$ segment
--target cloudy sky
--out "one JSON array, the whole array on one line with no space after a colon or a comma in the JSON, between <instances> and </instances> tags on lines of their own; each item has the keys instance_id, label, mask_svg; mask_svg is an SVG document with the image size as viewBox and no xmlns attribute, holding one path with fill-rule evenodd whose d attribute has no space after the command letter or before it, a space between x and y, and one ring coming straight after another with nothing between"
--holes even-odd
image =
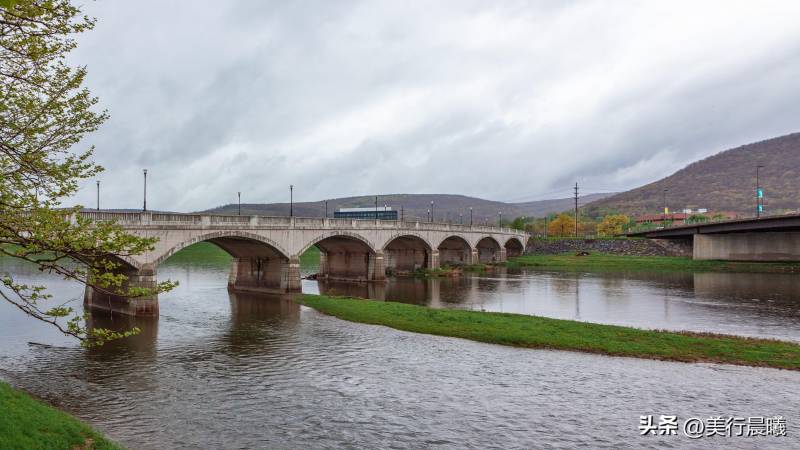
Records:
<instances>
[{"instance_id":1,"label":"cloudy sky","mask_svg":"<svg viewBox=\"0 0 800 450\"><path fill-rule=\"evenodd\" d=\"M509 202L567 196L576 180L588 191L624 190L660 178L690 162L731 147L800 130L800 1L702 1L412 1L141 1L101 0L84 4L84 11L98 18L96 29L82 36L71 62L89 67L88 85L113 117L84 143L97 145L96 160L108 169L101 177L103 207L140 208L143 167L148 169L148 207L190 212L236 201L236 191L243 191L243 203L288 201L288 184L294 184L296 201L378 193L458 193ZM76 200L94 206L94 180L88 180Z\"/></svg>"}]
</instances>

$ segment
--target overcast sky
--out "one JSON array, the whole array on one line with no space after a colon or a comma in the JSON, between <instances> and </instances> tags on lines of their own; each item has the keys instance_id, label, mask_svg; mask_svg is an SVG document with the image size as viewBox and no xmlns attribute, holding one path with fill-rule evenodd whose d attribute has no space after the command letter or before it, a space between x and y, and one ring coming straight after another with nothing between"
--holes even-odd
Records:
<instances>
[{"instance_id":1,"label":"overcast sky","mask_svg":"<svg viewBox=\"0 0 800 450\"><path fill-rule=\"evenodd\" d=\"M567 196L577 180L589 191L626 190L670 174L688 163L728 148L800 130L800 1L748 1L465 1L136 1L103 0L85 3L84 10L98 19L97 28L81 37L70 61L89 67L88 85L112 118L84 142L96 145L96 160L108 169L101 175L103 207L132 208L141 207L142 168L148 168L148 208L189 212L235 202L239 190L245 203L288 201L288 184L295 184L295 201L379 193L459 193L507 202ZM95 182L85 182L77 201L94 207Z\"/></svg>"}]
</instances>

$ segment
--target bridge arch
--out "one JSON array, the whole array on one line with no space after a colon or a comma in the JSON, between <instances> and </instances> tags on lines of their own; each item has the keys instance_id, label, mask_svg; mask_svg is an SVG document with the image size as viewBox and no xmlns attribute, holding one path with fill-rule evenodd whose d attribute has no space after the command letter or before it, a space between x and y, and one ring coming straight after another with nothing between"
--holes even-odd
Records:
<instances>
[{"instance_id":1,"label":"bridge arch","mask_svg":"<svg viewBox=\"0 0 800 450\"><path fill-rule=\"evenodd\" d=\"M385 267L388 272L409 272L421 268L431 268L435 267L437 263L434 258L434 250L428 240L420 234L411 232L393 234L386 242L382 248L385 260Z\"/></svg>"},{"instance_id":2,"label":"bridge arch","mask_svg":"<svg viewBox=\"0 0 800 450\"><path fill-rule=\"evenodd\" d=\"M506 251L506 257L510 257L521 256L524 251L524 245L520 239L516 237L512 236L505 241L504 247Z\"/></svg>"},{"instance_id":3,"label":"bridge arch","mask_svg":"<svg viewBox=\"0 0 800 450\"><path fill-rule=\"evenodd\" d=\"M374 244L360 234L346 231L332 231L317 236L303 246L298 256L303 254L312 246L316 246L320 251L320 259L319 276L328 279L354 281L365 281L384 278L383 258L376 250Z\"/></svg>"},{"instance_id":4,"label":"bridge arch","mask_svg":"<svg viewBox=\"0 0 800 450\"><path fill-rule=\"evenodd\" d=\"M466 239L457 235L452 235L444 238L437 247L439 254L439 259L441 264L468 264L472 263L472 247Z\"/></svg>"},{"instance_id":5,"label":"bridge arch","mask_svg":"<svg viewBox=\"0 0 800 450\"><path fill-rule=\"evenodd\" d=\"M475 247L478 254L478 261L482 263L494 262L501 261L501 245L493 236L484 236L477 241Z\"/></svg>"},{"instance_id":6,"label":"bridge arch","mask_svg":"<svg viewBox=\"0 0 800 450\"><path fill-rule=\"evenodd\" d=\"M364 245L372 253L376 253L376 246L366 238L357 233L340 230L334 231L323 233L313 239L304 245L298 253L298 256L303 254L313 246L320 247L318 244L324 241L338 238L343 239L347 239L357 241Z\"/></svg>"},{"instance_id":7,"label":"bridge arch","mask_svg":"<svg viewBox=\"0 0 800 450\"><path fill-rule=\"evenodd\" d=\"M248 241L257 246L263 246L276 255L288 260L291 255L280 244L269 238L257 234L239 230L225 230L205 233L192 237L177 244L167 249L155 258L152 263L154 268L157 268L161 263L180 250L196 243L207 241L213 243L227 252L235 258L239 256L234 241Z\"/></svg>"}]
</instances>

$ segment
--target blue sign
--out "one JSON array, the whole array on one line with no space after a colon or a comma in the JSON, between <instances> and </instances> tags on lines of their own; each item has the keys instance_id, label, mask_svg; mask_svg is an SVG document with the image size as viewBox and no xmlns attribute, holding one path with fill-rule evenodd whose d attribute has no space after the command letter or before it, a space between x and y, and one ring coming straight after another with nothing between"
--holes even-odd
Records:
<instances>
[{"instance_id":1,"label":"blue sign","mask_svg":"<svg viewBox=\"0 0 800 450\"><path fill-rule=\"evenodd\" d=\"M759 212L763 212L763 205L759 204L758 206L758 210Z\"/></svg>"},{"instance_id":2,"label":"blue sign","mask_svg":"<svg viewBox=\"0 0 800 450\"><path fill-rule=\"evenodd\" d=\"M763 198L763 189L759 188L757 190L757 197L759 198Z\"/></svg>"}]
</instances>

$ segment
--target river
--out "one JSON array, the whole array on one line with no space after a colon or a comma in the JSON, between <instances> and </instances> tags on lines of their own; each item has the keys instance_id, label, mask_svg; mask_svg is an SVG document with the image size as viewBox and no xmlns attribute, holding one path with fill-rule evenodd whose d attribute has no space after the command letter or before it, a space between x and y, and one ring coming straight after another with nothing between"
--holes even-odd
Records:
<instances>
[{"instance_id":1,"label":"river","mask_svg":"<svg viewBox=\"0 0 800 450\"><path fill-rule=\"evenodd\" d=\"M141 335L98 348L83 349L51 328L26 318L11 306L0 302L0 377L67 410L132 449L201 448L572 448L583 446L598 448L791 448L800 446L800 435L794 432L800 419L800 372L709 364L686 364L555 351L519 349L405 332L342 321L296 305L290 298L229 294L226 290L228 267L224 260L168 261L159 269L159 277L180 281L180 287L160 297L161 318L148 320L92 318L98 325L114 327L141 326ZM437 306L512 312L643 327L722 332L800 341L800 289L796 275L579 273L503 270L455 279L434 280L392 279L383 287L303 281L304 292L349 293ZM695 442L683 436L638 436L639 415L691 417L726 416L784 416L790 433L782 438L707 438ZM58 299L82 301L82 286L42 275L30 267L5 260L2 267L22 281L44 281Z\"/></svg>"}]
</instances>

